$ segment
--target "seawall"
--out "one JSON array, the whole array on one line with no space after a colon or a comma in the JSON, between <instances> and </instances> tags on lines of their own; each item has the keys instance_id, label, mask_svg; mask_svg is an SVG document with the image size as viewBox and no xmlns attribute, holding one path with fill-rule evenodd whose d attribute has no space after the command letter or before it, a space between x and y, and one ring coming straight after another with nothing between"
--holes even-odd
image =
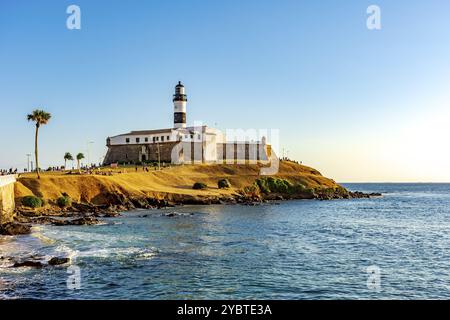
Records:
<instances>
[{"instance_id":1,"label":"seawall","mask_svg":"<svg viewBox=\"0 0 450 320\"><path fill-rule=\"evenodd\" d=\"M0 225L12 221L14 214L15 206L15 202L14 187L16 180L16 175L9 175L5 176L0 176Z\"/></svg>"}]
</instances>

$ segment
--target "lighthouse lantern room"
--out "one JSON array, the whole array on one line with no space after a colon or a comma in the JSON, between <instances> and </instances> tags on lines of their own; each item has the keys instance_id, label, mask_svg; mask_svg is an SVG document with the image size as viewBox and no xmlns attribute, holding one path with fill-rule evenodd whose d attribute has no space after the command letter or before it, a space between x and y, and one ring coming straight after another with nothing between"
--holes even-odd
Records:
<instances>
[{"instance_id":1,"label":"lighthouse lantern room","mask_svg":"<svg viewBox=\"0 0 450 320\"><path fill-rule=\"evenodd\" d=\"M174 109L174 128L186 128L186 111L187 97L185 93L185 88L181 83L181 81L179 81L175 88L175 93L173 97Z\"/></svg>"}]
</instances>

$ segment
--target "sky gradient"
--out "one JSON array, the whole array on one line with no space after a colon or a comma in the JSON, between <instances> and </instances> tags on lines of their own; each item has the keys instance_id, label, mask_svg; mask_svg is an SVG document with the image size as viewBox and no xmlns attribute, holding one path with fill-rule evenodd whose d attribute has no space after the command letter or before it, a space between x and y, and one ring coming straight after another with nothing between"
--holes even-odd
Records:
<instances>
[{"instance_id":1,"label":"sky gradient","mask_svg":"<svg viewBox=\"0 0 450 320\"><path fill-rule=\"evenodd\" d=\"M53 118L40 132L41 168L63 164L63 153L87 152L87 142L92 141L91 160L98 162L106 153L105 138L133 130L171 127L173 120L172 94L178 79L185 84L188 97L187 114L188 124L198 120L221 129L233 128L280 129L280 146L289 152L289 156L315 168L339 182L450 182L450 2L445 0L417 1L286 1L251 0L237 1L196 0L182 1L55 1L0 1L0 168L26 168L26 154L33 152L34 126L26 121L26 115L37 107L52 112ZM382 30L371 31L366 28L366 9L372 3L381 7ZM71 3L81 7L81 30L68 30L66 9Z\"/></svg>"}]
</instances>

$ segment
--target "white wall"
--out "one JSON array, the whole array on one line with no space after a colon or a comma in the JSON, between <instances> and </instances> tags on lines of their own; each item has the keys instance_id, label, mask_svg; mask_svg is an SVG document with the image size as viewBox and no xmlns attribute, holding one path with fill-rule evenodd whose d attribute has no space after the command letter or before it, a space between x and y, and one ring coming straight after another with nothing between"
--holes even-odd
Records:
<instances>
[{"instance_id":1,"label":"white wall","mask_svg":"<svg viewBox=\"0 0 450 320\"><path fill-rule=\"evenodd\" d=\"M16 182L16 175L7 175L5 176L0 176L0 187L2 187L12 183Z\"/></svg>"},{"instance_id":2,"label":"white wall","mask_svg":"<svg viewBox=\"0 0 450 320\"><path fill-rule=\"evenodd\" d=\"M164 140L163 142L172 141L176 141L176 134L172 131L173 132L155 134L143 135L126 135L120 136L110 137L110 143L111 145L138 144L149 144L153 143L153 137L158 137L158 141L155 142L160 143L162 142L161 138L163 136L164 136ZM135 138L139 138L139 142L137 143ZM129 139L129 143L125 142L128 137ZM167 140L167 136L171 137L169 138L171 139ZM146 143L145 138L149 139Z\"/></svg>"}]
</instances>

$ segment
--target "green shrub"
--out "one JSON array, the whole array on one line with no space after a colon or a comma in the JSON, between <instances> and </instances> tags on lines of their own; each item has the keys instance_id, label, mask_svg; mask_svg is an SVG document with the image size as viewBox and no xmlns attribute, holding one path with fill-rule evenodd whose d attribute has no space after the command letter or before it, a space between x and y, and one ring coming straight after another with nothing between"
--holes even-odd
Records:
<instances>
[{"instance_id":1,"label":"green shrub","mask_svg":"<svg viewBox=\"0 0 450 320\"><path fill-rule=\"evenodd\" d=\"M307 188L301 184L297 184L292 186L290 193L293 194L301 194L311 196L313 196L315 192L314 189L308 188Z\"/></svg>"},{"instance_id":2,"label":"green shrub","mask_svg":"<svg viewBox=\"0 0 450 320\"><path fill-rule=\"evenodd\" d=\"M231 186L231 184L228 179L222 179L218 181L218 188L221 189L226 188L230 188Z\"/></svg>"},{"instance_id":3,"label":"green shrub","mask_svg":"<svg viewBox=\"0 0 450 320\"><path fill-rule=\"evenodd\" d=\"M62 196L57 199L57 204L58 206L64 208L62 207L67 207L71 205L72 203L72 201L70 197L68 196Z\"/></svg>"},{"instance_id":4,"label":"green shrub","mask_svg":"<svg viewBox=\"0 0 450 320\"><path fill-rule=\"evenodd\" d=\"M208 186L204 183L200 182L196 182L196 184L195 182L192 188L195 189L206 189L207 187Z\"/></svg>"},{"instance_id":5,"label":"green shrub","mask_svg":"<svg viewBox=\"0 0 450 320\"><path fill-rule=\"evenodd\" d=\"M263 193L290 193L293 186L290 182L284 179L269 177L265 178L261 178L256 180L256 184Z\"/></svg>"},{"instance_id":6,"label":"green shrub","mask_svg":"<svg viewBox=\"0 0 450 320\"><path fill-rule=\"evenodd\" d=\"M22 204L27 207L33 208L37 208L42 206L43 204L43 200L35 196L25 196L22 200Z\"/></svg>"},{"instance_id":7,"label":"green shrub","mask_svg":"<svg viewBox=\"0 0 450 320\"><path fill-rule=\"evenodd\" d=\"M264 178L256 179L255 184L259 189L263 193L267 194L271 193L294 194L303 194L312 195L314 192L314 190L307 188L301 184L293 184L287 180L279 178L268 177Z\"/></svg>"}]
</instances>

